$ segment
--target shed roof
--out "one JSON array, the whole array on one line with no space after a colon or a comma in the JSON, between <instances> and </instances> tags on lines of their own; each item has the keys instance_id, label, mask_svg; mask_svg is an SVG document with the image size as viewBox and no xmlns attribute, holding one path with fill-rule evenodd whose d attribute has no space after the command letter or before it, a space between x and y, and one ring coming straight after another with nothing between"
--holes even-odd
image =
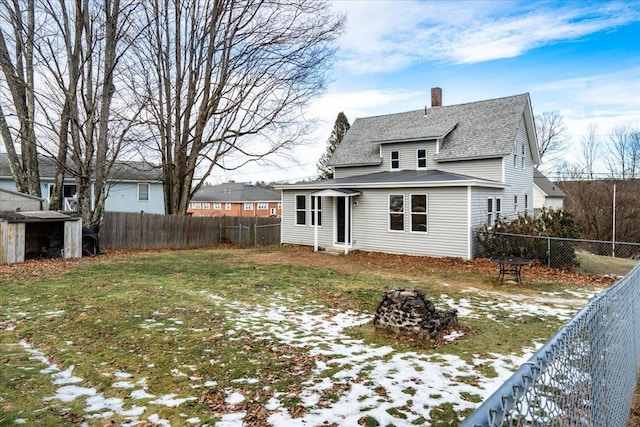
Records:
<instances>
[{"instance_id":1,"label":"shed roof","mask_svg":"<svg viewBox=\"0 0 640 427\"><path fill-rule=\"evenodd\" d=\"M534 168L534 183L541 191L545 193L547 197L566 197L566 193L563 192L557 185L552 182L543 174L538 170Z\"/></svg>"},{"instance_id":2,"label":"shed roof","mask_svg":"<svg viewBox=\"0 0 640 427\"><path fill-rule=\"evenodd\" d=\"M434 157L438 161L447 161L463 159L500 157L511 154L520 123L524 117L531 139L535 140L529 93L456 105L444 106L393 114L361 118L356 119L342 141L337 147L330 161L331 166L349 166L381 163L380 144L424 140L441 139L440 152ZM535 164L539 162L536 146L534 153Z\"/></svg>"},{"instance_id":3,"label":"shed roof","mask_svg":"<svg viewBox=\"0 0 640 427\"><path fill-rule=\"evenodd\" d=\"M223 184L212 186L203 186L194 196L191 201L200 202L281 202L281 193L275 190L245 183L228 182Z\"/></svg>"}]
</instances>

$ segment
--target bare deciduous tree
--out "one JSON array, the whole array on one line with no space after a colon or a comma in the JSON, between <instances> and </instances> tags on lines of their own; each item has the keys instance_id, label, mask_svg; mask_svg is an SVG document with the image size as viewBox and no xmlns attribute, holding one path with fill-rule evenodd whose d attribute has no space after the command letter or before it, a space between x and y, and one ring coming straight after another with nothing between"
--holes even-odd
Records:
<instances>
[{"instance_id":1,"label":"bare deciduous tree","mask_svg":"<svg viewBox=\"0 0 640 427\"><path fill-rule=\"evenodd\" d=\"M545 112L535 117L535 123L538 140L539 151L541 159L544 158L548 161L556 160L557 156L561 154L566 148L567 131L565 126L563 117L558 110L549 112Z\"/></svg>"},{"instance_id":2,"label":"bare deciduous tree","mask_svg":"<svg viewBox=\"0 0 640 427\"><path fill-rule=\"evenodd\" d=\"M302 116L302 108L325 87L328 69L334 54L332 44L343 27L343 19L332 15L325 0L254 1L220 0L205 2L181 0L151 0L145 3L145 22L148 26L137 52L143 65L139 72L139 82L146 90L139 94L141 103L148 101L149 105L144 118L153 136L152 141L163 167L165 212L169 214L185 214L191 198L214 168L235 169L250 162L260 160L297 142L309 129Z\"/></svg>"},{"instance_id":3,"label":"bare deciduous tree","mask_svg":"<svg viewBox=\"0 0 640 427\"><path fill-rule=\"evenodd\" d=\"M0 65L4 78L4 82L10 94L11 115L16 117L18 122L17 126L12 127L8 120L4 109L0 106L0 131L9 158L12 174L18 190L36 196L41 196L35 129L34 66L35 11L34 0L27 0L27 2L2 0L0 4L0 50ZM17 151L16 146L20 147L20 156Z\"/></svg>"},{"instance_id":4,"label":"bare deciduous tree","mask_svg":"<svg viewBox=\"0 0 640 427\"><path fill-rule=\"evenodd\" d=\"M634 179L640 175L640 147L637 141L636 131L628 124L615 127L609 135L609 142L608 146L609 156L607 160L609 171L612 177L618 177L622 179Z\"/></svg>"},{"instance_id":5,"label":"bare deciduous tree","mask_svg":"<svg viewBox=\"0 0 640 427\"><path fill-rule=\"evenodd\" d=\"M596 171L596 164L600 157L600 152L601 148L597 133L597 124L591 123L588 127L588 131L587 135L582 137L581 142L581 150L584 172L589 179L593 179Z\"/></svg>"}]
</instances>

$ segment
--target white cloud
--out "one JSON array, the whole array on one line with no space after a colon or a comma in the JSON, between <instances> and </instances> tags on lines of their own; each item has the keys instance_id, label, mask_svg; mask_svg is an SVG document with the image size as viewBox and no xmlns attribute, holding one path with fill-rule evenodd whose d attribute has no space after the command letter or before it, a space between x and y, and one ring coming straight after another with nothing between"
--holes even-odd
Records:
<instances>
[{"instance_id":1,"label":"white cloud","mask_svg":"<svg viewBox=\"0 0 640 427\"><path fill-rule=\"evenodd\" d=\"M529 50L555 42L576 40L595 32L615 28L640 19L640 13L634 3L585 4L576 2L563 4L551 3L551 7L546 3L494 2L421 2L411 1L395 2L381 1L377 2L334 2L334 8L347 14L347 31L341 39L341 58L339 65L356 74L398 70L419 62L430 61L445 63L466 64L518 56Z\"/></svg>"}]
</instances>

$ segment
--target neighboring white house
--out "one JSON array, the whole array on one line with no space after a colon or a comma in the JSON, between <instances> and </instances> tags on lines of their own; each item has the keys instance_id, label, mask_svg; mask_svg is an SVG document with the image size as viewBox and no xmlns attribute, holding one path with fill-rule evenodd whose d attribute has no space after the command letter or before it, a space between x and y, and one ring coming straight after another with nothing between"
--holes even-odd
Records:
<instances>
[{"instance_id":1,"label":"neighboring white house","mask_svg":"<svg viewBox=\"0 0 640 427\"><path fill-rule=\"evenodd\" d=\"M471 259L473 255L474 229L484 224L493 225L498 217L514 217L519 213L532 212L533 182L534 169L540 162L530 97L526 94L457 105L442 106L440 88L432 90L432 107L409 112L356 119L329 162L334 169L334 179L278 186L282 191L283 206L282 221L282 243L312 245L316 248L338 248L346 253L350 250L359 250L430 256L450 256Z\"/></svg>"},{"instance_id":2,"label":"neighboring white house","mask_svg":"<svg viewBox=\"0 0 640 427\"><path fill-rule=\"evenodd\" d=\"M546 176L536 169L534 169L533 203L534 212L538 214L543 207L549 209L559 209L563 208L564 202L566 195L561 189L547 178Z\"/></svg>"},{"instance_id":3,"label":"neighboring white house","mask_svg":"<svg viewBox=\"0 0 640 427\"><path fill-rule=\"evenodd\" d=\"M117 162L113 165L108 181L108 193L105 202L105 210L115 212L138 212L143 211L149 213L164 214L164 199L161 175L160 169L151 166L144 162ZM55 169L55 161L44 157L39 159L39 167L42 197L48 201L53 191ZM16 191L15 183L12 177L8 155L0 152L0 188L12 191ZM74 210L76 184L72 176L65 178L63 189L64 203L63 210ZM92 206L96 201L92 200ZM92 188L92 198L94 197Z\"/></svg>"}]
</instances>

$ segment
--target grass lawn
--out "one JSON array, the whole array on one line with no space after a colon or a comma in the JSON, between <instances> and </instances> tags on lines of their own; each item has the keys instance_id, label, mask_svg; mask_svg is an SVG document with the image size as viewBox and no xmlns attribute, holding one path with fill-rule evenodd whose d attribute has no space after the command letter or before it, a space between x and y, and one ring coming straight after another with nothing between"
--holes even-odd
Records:
<instances>
[{"instance_id":1,"label":"grass lawn","mask_svg":"<svg viewBox=\"0 0 640 427\"><path fill-rule=\"evenodd\" d=\"M210 250L116 254L71 262L50 260L14 266L0 277L0 425L130 425L213 426L418 425L455 426L526 360L602 286L528 279L525 286L494 285L495 272L472 263L405 257L406 265L372 256L334 256L297 249L219 250ZM461 328L433 341L404 338L373 328L371 319L384 291L398 286L422 289L439 309L456 307Z\"/></svg>"}]
</instances>

